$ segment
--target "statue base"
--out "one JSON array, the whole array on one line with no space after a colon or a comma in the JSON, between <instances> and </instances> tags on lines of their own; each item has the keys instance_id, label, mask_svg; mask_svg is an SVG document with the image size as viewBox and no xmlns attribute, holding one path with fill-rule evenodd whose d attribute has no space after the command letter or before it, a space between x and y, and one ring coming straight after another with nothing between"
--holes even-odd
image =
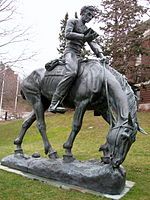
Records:
<instances>
[{"instance_id":1,"label":"statue base","mask_svg":"<svg viewBox=\"0 0 150 200\"><path fill-rule=\"evenodd\" d=\"M14 154L6 157L1 160L1 165L4 166L15 169L38 176L51 180L59 181L63 183L77 186L105 194L115 195L119 195L123 191L125 187L126 177L126 173L123 167L121 166L118 168L114 168L109 164L104 164L99 161L95 160L81 161L75 160L70 163L64 162L62 158L56 159L37 158L21 154Z\"/></svg>"}]
</instances>

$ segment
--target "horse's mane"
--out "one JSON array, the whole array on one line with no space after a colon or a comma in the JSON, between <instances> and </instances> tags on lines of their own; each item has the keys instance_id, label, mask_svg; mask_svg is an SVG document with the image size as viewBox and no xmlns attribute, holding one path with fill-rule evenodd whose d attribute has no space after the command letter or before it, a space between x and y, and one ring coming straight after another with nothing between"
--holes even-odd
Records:
<instances>
[{"instance_id":1,"label":"horse's mane","mask_svg":"<svg viewBox=\"0 0 150 200\"><path fill-rule=\"evenodd\" d=\"M127 95L128 103L129 110L131 117L135 123L136 121L137 123L137 118L136 114L137 110L137 99L131 87L127 81L127 78L123 75L113 68L109 66L106 68L113 74L120 84L123 90L126 94Z\"/></svg>"}]
</instances>

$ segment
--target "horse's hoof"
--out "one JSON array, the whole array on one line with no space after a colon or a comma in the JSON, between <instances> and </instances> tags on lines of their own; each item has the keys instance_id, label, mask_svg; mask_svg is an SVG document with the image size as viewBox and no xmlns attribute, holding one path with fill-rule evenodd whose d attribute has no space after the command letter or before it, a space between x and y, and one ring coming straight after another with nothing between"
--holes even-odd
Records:
<instances>
[{"instance_id":1,"label":"horse's hoof","mask_svg":"<svg viewBox=\"0 0 150 200\"><path fill-rule=\"evenodd\" d=\"M110 157L109 157L103 156L105 157L101 157L101 161L105 164L110 164L111 162Z\"/></svg>"},{"instance_id":2,"label":"horse's hoof","mask_svg":"<svg viewBox=\"0 0 150 200\"><path fill-rule=\"evenodd\" d=\"M23 154L23 149L21 148L17 148L14 152L15 154L19 154L23 155L24 153Z\"/></svg>"},{"instance_id":3,"label":"horse's hoof","mask_svg":"<svg viewBox=\"0 0 150 200\"><path fill-rule=\"evenodd\" d=\"M49 153L48 156L50 159L55 159L59 158L59 157L56 151Z\"/></svg>"},{"instance_id":4,"label":"horse's hoof","mask_svg":"<svg viewBox=\"0 0 150 200\"><path fill-rule=\"evenodd\" d=\"M74 161L76 159L72 156L74 155L69 154L71 155L66 155L68 154L64 155L63 156L63 161L66 163L70 163Z\"/></svg>"}]
</instances>

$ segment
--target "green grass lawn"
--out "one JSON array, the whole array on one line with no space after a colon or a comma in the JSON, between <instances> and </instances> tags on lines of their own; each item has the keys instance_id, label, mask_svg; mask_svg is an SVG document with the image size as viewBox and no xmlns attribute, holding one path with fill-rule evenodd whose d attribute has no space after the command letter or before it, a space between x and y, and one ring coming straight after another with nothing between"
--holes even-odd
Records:
<instances>
[{"instance_id":1,"label":"green grass lawn","mask_svg":"<svg viewBox=\"0 0 150 200\"><path fill-rule=\"evenodd\" d=\"M94 200L107 199L105 198L99 197L89 194L85 194L72 190L63 190L40 182L35 180L31 180L17 175L0 170L0 200L42 200L40 199L49 200ZM126 200L150 200L150 134L146 136L139 133L137 135L137 141L132 146L123 165L127 173L127 180L135 182L135 185L126 196L121 199ZM92 112L88 111L85 115L82 128L75 141L73 151L75 158L81 160L93 159L98 159L102 156L98 151L99 146L104 143L108 127L104 120L100 117L94 117ZM73 112L69 112L63 115L48 114L46 117L47 131L48 137L52 145L57 151L61 158L64 153L62 146L66 140L70 132ZM17 136L21 127L22 120L12 121L0 122L0 160L5 156L12 154L15 148L13 141ZM36 127L35 123L28 131L23 144L24 153L30 155L36 152L38 152L45 157L43 147L42 139ZM138 113L138 117L140 124L146 131L150 133L150 113Z\"/></svg>"}]
</instances>

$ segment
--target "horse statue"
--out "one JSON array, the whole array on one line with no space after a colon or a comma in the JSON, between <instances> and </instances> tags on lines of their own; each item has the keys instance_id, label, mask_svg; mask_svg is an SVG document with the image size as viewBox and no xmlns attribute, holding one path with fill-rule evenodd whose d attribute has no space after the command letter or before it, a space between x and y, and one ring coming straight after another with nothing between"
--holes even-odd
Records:
<instances>
[{"instance_id":1,"label":"horse statue","mask_svg":"<svg viewBox=\"0 0 150 200\"><path fill-rule=\"evenodd\" d=\"M107 136L105 144L100 147L100 150L103 151L104 156L101 160L105 163L110 163L117 168L124 160L132 144L135 140L137 131L142 131L138 123L136 114L137 112L137 101L134 93L127 81L126 78L114 69L110 67L104 67L100 61L95 59L81 62L79 71L76 79L71 87L69 92L63 101L64 106L75 109L71 132L67 140L62 147L66 150L66 156L73 159L72 149L74 141L81 128L83 117L87 109L88 110L93 110L95 115L101 115L110 125L110 129ZM23 80L21 87L21 93L24 99L28 100L32 106L33 110L28 118L23 122L21 130L18 136L15 140L14 143L17 147L16 151L22 152L22 148L21 146L24 137L27 130L36 119L38 129L41 135L43 140L45 153L51 158L57 158L57 152L52 147L46 135L46 126L44 116L44 112L48 109L54 92L57 85L62 78L65 72L64 64L60 63L56 67L50 71L45 70L45 68L34 70L28 77Z\"/></svg>"}]
</instances>

